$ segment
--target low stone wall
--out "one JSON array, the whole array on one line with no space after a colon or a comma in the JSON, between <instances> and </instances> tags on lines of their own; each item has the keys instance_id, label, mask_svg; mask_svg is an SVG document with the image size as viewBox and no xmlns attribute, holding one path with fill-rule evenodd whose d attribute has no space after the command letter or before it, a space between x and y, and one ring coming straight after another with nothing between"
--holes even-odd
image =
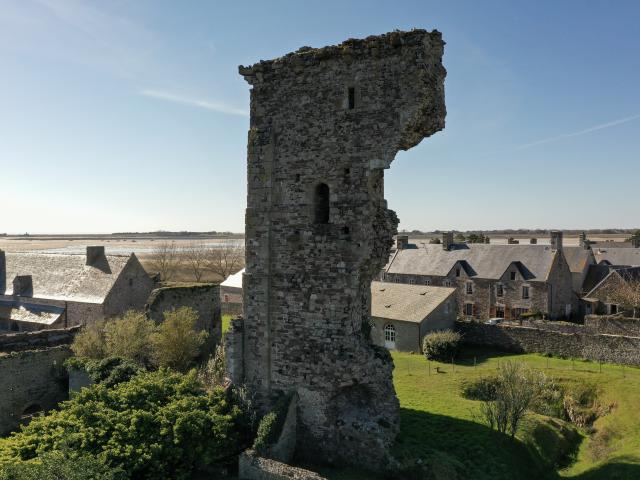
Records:
<instances>
[{"instance_id":1,"label":"low stone wall","mask_svg":"<svg viewBox=\"0 0 640 480\"><path fill-rule=\"evenodd\" d=\"M640 337L600 334L591 334L586 329L578 333L567 333L530 327L507 324L497 325L488 325L477 322L464 322L458 321L455 329L463 335L463 343L471 345L488 346L512 352L545 353L572 358L582 358L590 360L633 365L640 365Z\"/></svg>"},{"instance_id":2,"label":"low stone wall","mask_svg":"<svg viewBox=\"0 0 640 480\"><path fill-rule=\"evenodd\" d=\"M0 352L13 352L40 349L62 345L66 345L70 344L81 327L76 326L71 328L61 329L42 330L31 332L8 333L0 335Z\"/></svg>"},{"instance_id":3,"label":"low stone wall","mask_svg":"<svg viewBox=\"0 0 640 480\"><path fill-rule=\"evenodd\" d=\"M592 331L605 334L640 337L640 319L617 316L589 315L585 317L585 326Z\"/></svg>"},{"instance_id":4,"label":"low stone wall","mask_svg":"<svg viewBox=\"0 0 640 480\"><path fill-rule=\"evenodd\" d=\"M254 451L246 451L240 455L239 464L239 478L242 480L328 480L314 472L305 469L294 467L278 461L257 456Z\"/></svg>"},{"instance_id":5,"label":"low stone wall","mask_svg":"<svg viewBox=\"0 0 640 480\"><path fill-rule=\"evenodd\" d=\"M67 375L63 363L72 354L68 346L61 345L40 350L29 350L0 355L0 436L16 429L22 423L28 421L29 415L41 411L46 411L56 407L58 403L68 398L68 390Z\"/></svg>"}]
</instances>

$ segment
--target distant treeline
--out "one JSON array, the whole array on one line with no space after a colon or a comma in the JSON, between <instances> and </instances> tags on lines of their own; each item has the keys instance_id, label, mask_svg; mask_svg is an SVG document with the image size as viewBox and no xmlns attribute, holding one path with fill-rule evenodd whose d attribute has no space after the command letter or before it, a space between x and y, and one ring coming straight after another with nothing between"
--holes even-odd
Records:
<instances>
[{"instance_id":1,"label":"distant treeline","mask_svg":"<svg viewBox=\"0 0 640 480\"><path fill-rule=\"evenodd\" d=\"M489 235L548 235L552 229L505 229L503 230L451 230L455 233L461 233L465 234L474 233ZM639 230L636 228L625 229L615 228L607 229L563 229L563 233L570 235L574 234L577 235L583 232L588 234L599 235L632 234ZM443 233L443 230L426 231L414 230L402 230L401 233L417 235L435 235Z\"/></svg>"}]
</instances>

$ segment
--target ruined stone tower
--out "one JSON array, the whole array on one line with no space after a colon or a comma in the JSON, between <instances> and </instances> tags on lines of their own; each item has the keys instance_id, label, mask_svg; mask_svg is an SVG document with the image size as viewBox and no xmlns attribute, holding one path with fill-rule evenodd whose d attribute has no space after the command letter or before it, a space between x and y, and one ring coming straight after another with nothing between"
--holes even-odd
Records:
<instances>
[{"instance_id":1,"label":"ruined stone tower","mask_svg":"<svg viewBox=\"0 0 640 480\"><path fill-rule=\"evenodd\" d=\"M251 119L248 140L248 203L246 213L246 272L244 278L244 326L236 322L229 367L235 381L243 382L256 394L259 405L267 409L278 393L296 391L299 397L297 454L331 462L379 464L399 429L399 407L392 382L393 363L387 351L369 344L370 282L387 261L398 221L395 213L387 208L383 190L383 173L399 150L407 150L445 126L443 43L438 31L415 30L408 32L395 32L317 49L304 47L283 57L239 69L251 87Z\"/></svg>"}]
</instances>

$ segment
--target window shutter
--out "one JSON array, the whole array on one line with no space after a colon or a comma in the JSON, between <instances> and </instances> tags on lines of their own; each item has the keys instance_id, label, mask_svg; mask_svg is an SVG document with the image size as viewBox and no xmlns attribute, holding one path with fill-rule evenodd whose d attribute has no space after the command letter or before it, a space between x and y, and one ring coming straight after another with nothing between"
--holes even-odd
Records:
<instances>
[{"instance_id":1,"label":"window shutter","mask_svg":"<svg viewBox=\"0 0 640 480\"><path fill-rule=\"evenodd\" d=\"M478 313L478 309L476 304L473 304L473 316L476 317L477 317Z\"/></svg>"}]
</instances>

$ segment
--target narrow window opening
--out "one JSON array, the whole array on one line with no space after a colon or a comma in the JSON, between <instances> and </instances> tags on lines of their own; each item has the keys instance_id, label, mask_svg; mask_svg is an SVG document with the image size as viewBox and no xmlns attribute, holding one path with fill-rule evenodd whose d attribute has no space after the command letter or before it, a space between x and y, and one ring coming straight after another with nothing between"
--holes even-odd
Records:
<instances>
[{"instance_id":1,"label":"narrow window opening","mask_svg":"<svg viewBox=\"0 0 640 480\"><path fill-rule=\"evenodd\" d=\"M348 226L344 226L346 227L343 227L343 234L348 235L350 232L350 230Z\"/></svg>"},{"instance_id":2,"label":"narrow window opening","mask_svg":"<svg viewBox=\"0 0 640 480\"><path fill-rule=\"evenodd\" d=\"M353 87L349 87L348 90L348 108L350 109L354 109L355 107L355 88Z\"/></svg>"},{"instance_id":3,"label":"narrow window opening","mask_svg":"<svg viewBox=\"0 0 640 480\"><path fill-rule=\"evenodd\" d=\"M300 174L296 174L295 176L295 180L296 182L300 182L301 178L301 175Z\"/></svg>"},{"instance_id":4,"label":"narrow window opening","mask_svg":"<svg viewBox=\"0 0 640 480\"><path fill-rule=\"evenodd\" d=\"M314 197L314 222L317 224L328 224L330 215L330 191L328 185L321 183L316 186Z\"/></svg>"}]
</instances>

